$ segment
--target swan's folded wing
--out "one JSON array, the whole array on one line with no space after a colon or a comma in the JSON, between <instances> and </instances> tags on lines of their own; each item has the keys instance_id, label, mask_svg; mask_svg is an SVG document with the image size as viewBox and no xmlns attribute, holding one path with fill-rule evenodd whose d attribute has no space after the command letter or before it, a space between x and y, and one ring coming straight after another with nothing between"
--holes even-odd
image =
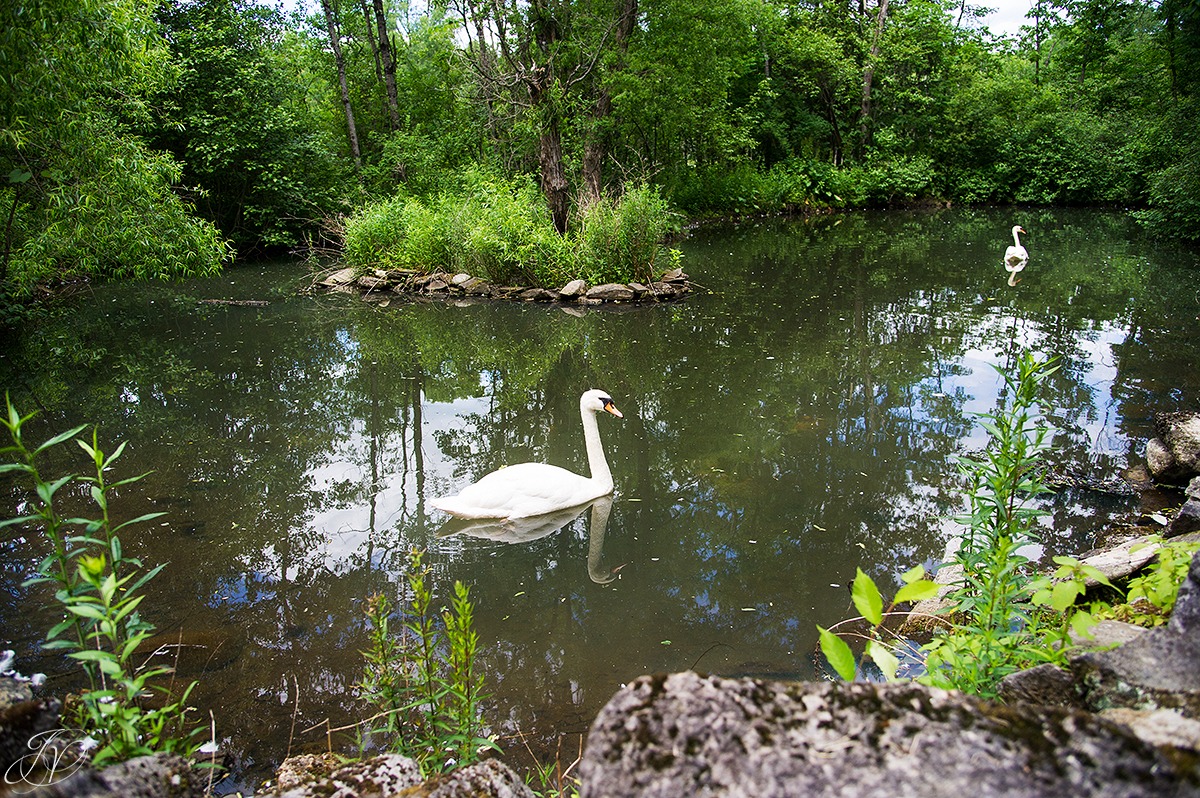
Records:
<instances>
[{"instance_id":1,"label":"swan's folded wing","mask_svg":"<svg viewBox=\"0 0 1200 798\"><path fill-rule=\"evenodd\" d=\"M594 481L556 466L537 463L524 463L500 469L487 475L475 483L466 487L456 496L441 497L430 502L434 507L463 518L521 518L553 512L585 503L603 494L603 489Z\"/></svg>"}]
</instances>

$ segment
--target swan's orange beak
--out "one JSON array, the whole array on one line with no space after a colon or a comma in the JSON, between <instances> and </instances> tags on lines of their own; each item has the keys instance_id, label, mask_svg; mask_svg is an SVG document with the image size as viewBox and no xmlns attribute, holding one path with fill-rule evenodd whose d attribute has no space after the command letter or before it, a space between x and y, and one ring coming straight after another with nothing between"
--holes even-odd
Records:
<instances>
[{"instance_id":1,"label":"swan's orange beak","mask_svg":"<svg viewBox=\"0 0 1200 798\"><path fill-rule=\"evenodd\" d=\"M607 399L604 403L603 409L607 412L619 418L623 418L622 414L615 406L611 399Z\"/></svg>"}]
</instances>

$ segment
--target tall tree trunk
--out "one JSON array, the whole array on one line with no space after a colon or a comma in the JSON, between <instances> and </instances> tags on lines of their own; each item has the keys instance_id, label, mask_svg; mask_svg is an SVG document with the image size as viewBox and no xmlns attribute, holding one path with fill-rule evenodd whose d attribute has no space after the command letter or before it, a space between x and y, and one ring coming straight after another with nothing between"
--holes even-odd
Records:
<instances>
[{"instance_id":1,"label":"tall tree trunk","mask_svg":"<svg viewBox=\"0 0 1200 798\"><path fill-rule=\"evenodd\" d=\"M871 97L873 77L880 50L881 41L888 12L889 0L879 0L873 37L866 65L863 74L863 87L860 120L860 157L864 154L866 148L870 142L872 107Z\"/></svg>"},{"instance_id":2,"label":"tall tree trunk","mask_svg":"<svg viewBox=\"0 0 1200 798\"><path fill-rule=\"evenodd\" d=\"M560 235L566 233L569 210L569 188L565 171L560 128L556 113L552 109L547 109L547 118L539 138L539 162L540 186L549 206L554 225Z\"/></svg>"},{"instance_id":3,"label":"tall tree trunk","mask_svg":"<svg viewBox=\"0 0 1200 798\"><path fill-rule=\"evenodd\" d=\"M357 172L361 173L362 164L361 153L353 110L350 99L345 63L339 36L337 23L331 0L320 0L327 23L327 28L338 74L341 96L347 122L348 135L351 152Z\"/></svg>"},{"instance_id":4,"label":"tall tree trunk","mask_svg":"<svg viewBox=\"0 0 1200 798\"><path fill-rule=\"evenodd\" d=\"M382 0L374 0L373 4L378 32L380 58L382 62L389 116L392 130L399 130L401 125L398 107L398 96L396 84L396 65L387 24L385 11Z\"/></svg>"}]
</instances>

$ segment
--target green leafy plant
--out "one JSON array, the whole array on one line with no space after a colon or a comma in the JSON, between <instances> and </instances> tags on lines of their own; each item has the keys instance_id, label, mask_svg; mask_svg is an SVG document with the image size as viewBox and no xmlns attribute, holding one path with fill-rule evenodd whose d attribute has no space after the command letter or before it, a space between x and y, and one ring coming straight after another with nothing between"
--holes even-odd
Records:
<instances>
[{"instance_id":1,"label":"green leafy plant","mask_svg":"<svg viewBox=\"0 0 1200 798\"><path fill-rule=\"evenodd\" d=\"M30 449L24 440L23 428L33 415L22 416L8 399L4 425L12 441L0 453L16 461L0 465L0 473L17 472L29 478L37 497L29 514L0 521L0 526L38 525L49 542L51 550L25 585L51 584L66 616L47 633L45 648L63 651L81 666L89 685L76 702L68 702L67 720L97 743L91 759L96 766L156 752L194 753L200 744L201 727L189 728L187 700L196 683L192 683L173 701L170 687L159 683L171 673L170 668L138 665L136 659L156 629L137 612L146 595L141 590L164 566L143 572L140 560L123 555L120 531L162 515L154 512L116 525L110 517L109 496L114 490L142 479L145 474L109 483L106 476L124 451L124 443L109 455L100 448L95 429L90 441L75 439L91 460L95 476L68 475L50 481L39 472L37 461L48 450L75 437L85 427L76 427ZM94 518L64 517L58 497L73 484L83 484L99 515ZM168 696L164 706L153 706L147 699L155 692Z\"/></svg>"},{"instance_id":2,"label":"green leafy plant","mask_svg":"<svg viewBox=\"0 0 1200 798\"><path fill-rule=\"evenodd\" d=\"M1132 548L1130 552L1135 552L1147 546L1157 546L1154 560L1145 567L1139 575L1129 580L1124 602L1120 603L1093 605L1091 612L1097 618L1110 618L1142 626L1151 627L1161 625L1167 621L1174 606L1179 589L1187 575L1192 558L1200 549L1200 543L1177 540L1164 540L1158 535Z\"/></svg>"},{"instance_id":3,"label":"green leafy plant","mask_svg":"<svg viewBox=\"0 0 1200 798\"><path fill-rule=\"evenodd\" d=\"M577 277L592 283L646 281L669 259L664 242L677 228L676 218L657 190L643 186L631 188L618 200L603 198L580 210L576 224L564 237L555 230L543 197L531 180L502 178L475 169L462 176L459 187L430 198L399 197L366 207L346 222L345 261L356 268L390 268L421 271L462 271L503 286L513 283L557 287Z\"/></svg>"},{"instance_id":4,"label":"green leafy plant","mask_svg":"<svg viewBox=\"0 0 1200 798\"><path fill-rule=\"evenodd\" d=\"M896 680L899 663L895 644L884 640L884 621L898 605L931 598L937 593L938 585L925 578L924 567L919 565L902 575L905 585L897 593L885 613L881 594L874 581L859 568L852 586L852 599L862 618L872 626L865 636L864 656L874 662L888 681ZM849 644L833 630L849 621L843 621L830 630L818 626L821 649L827 660L841 678L852 682L859 674L859 664Z\"/></svg>"},{"instance_id":5,"label":"green leafy plant","mask_svg":"<svg viewBox=\"0 0 1200 798\"><path fill-rule=\"evenodd\" d=\"M1007 400L996 412L980 416L990 438L986 451L976 458L962 458L959 465L968 483L969 512L959 519L965 530L954 560L963 568L963 578L951 595L956 620L940 630L925 648L926 672L920 682L995 697L997 684L1006 675L1039 662L1063 662L1070 644L1070 630L1083 631L1092 623L1090 614L1074 607L1090 580L1109 585L1102 573L1071 558L1055 558L1059 568L1049 577L1039 577L1021 550L1039 540L1035 521L1041 513L1027 504L1030 498L1048 492L1036 467L1046 449L1049 428L1041 422L1038 387L1057 369L1025 352L1018 360L1015 374L1002 372ZM874 583L860 570L851 589L855 606L872 627L863 650L889 680L895 678L898 663L891 645L885 645L879 633L884 616L882 599ZM854 679L859 669L848 645L833 631L819 628L824 655L842 678ZM938 588L923 578L923 571L916 569L904 575L905 584L891 604L930 597Z\"/></svg>"},{"instance_id":6,"label":"green leafy plant","mask_svg":"<svg viewBox=\"0 0 1200 798\"><path fill-rule=\"evenodd\" d=\"M1035 521L1042 512L1028 505L1028 499L1048 492L1036 466L1047 447L1049 427L1041 423L1037 389L1057 368L1024 352L1017 360L1015 373L1001 372L1009 399L998 411L980 416L990 436L989 446L979 458L963 458L959 465L968 482L969 513L961 518L965 531L955 559L963 568L963 581L951 595L964 621L936 637L928 647L926 682L992 696L997 683L1007 674L1038 662L1061 658L1038 632L1029 599L1033 593L1035 574L1022 549L1040 541Z\"/></svg>"},{"instance_id":7,"label":"green leafy plant","mask_svg":"<svg viewBox=\"0 0 1200 798\"><path fill-rule=\"evenodd\" d=\"M409 612L398 637L390 631L391 603L383 594L368 598L366 612L370 625L370 647L364 653L364 675L358 686L360 696L379 709L370 732L386 736L390 749L414 758L425 772L440 772L475 762L481 750L498 749L494 741L484 735L481 710L483 677L476 667L478 637L473 628L473 608L466 585L456 581L449 609L435 612L427 579L429 572L420 551L410 553L408 570Z\"/></svg>"}]
</instances>

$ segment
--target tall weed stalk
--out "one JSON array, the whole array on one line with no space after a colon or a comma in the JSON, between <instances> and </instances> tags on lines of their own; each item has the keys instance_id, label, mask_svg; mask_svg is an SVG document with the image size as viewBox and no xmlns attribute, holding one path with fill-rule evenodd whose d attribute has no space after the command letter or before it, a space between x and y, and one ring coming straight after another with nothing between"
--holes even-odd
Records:
<instances>
[{"instance_id":1,"label":"tall weed stalk","mask_svg":"<svg viewBox=\"0 0 1200 798\"><path fill-rule=\"evenodd\" d=\"M484 733L481 709L483 677L476 664L478 637L473 628L473 608L467 587L456 581L449 609L435 611L427 581L430 571L420 551L410 553L406 578L409 596L408 614L398 635L391 633L391 602L383 595L371 596L365 609L370 625L370 648L364 652L364 677L358 686L360 695L379 710L369 731L384 736L390 749L411 757L420 764L423 772L441 772L477 761L481 750L498 747Z\"/></svg>"},{"instance_id":2,"label":"tall weed stalk","mask_svg":"<svg viewBox=\"0 0 1200 798\"><path fill-rule=\"evenodd\" d=\"M1058 369L1026 352L1017 359L1015 374L999 370L1004 379L1007 399L996 412L981 415L982 425L990 435L989 445L980 457L960 459L960 468L968 484L969 513L959 519L965 531L955 559L963 568L963 581L952 595L963 618L951 631L938 635L928 648L926 680L935 685L952 687L987 696L994 695L996 684L1007 674L1036 663L1059 658L1043 634L1030 601L1036 587L1037 575L1022 550L1040 542L1036 519L1045 513L1029 505L1029 499L1049 492L1036 466L1047 448L1050 429L1043 421L1037 390Z\"/></svg>"},{"instance_id":3,"label":"tall weed stalk","mask_svg":"<svg viewBox=\"0 0 1200 798\"><path fill-rule=\"evenodd\" d=\"M36 496L25 515L0 521L0 527L18 525L40 527L51 548L25 586L49 584L64 611L64 618L47 632L45 648L62 651L79 664L89 685L76 702L69 703L65 719L96 743L92 763L99 765L157 752L194 753L199 744L200 727L189 728L187 700L196 683L191 683L175 701L160 681L171 673L170 668L138 666L139 649L156 631L137 611L147 595L141 591L163 566L143 572L141 561L123 554L120 531L161 516L153 512L115 525L110 516L110 496L116 489L139 481L145 474L109 483L107 476L126 447L123 443L109 455L100 448L95 429L90 442L76 437L85 427L77 427L30 448L24 438L24 427L33 415L22 416L6 398L7 414L2 422L12 442L0 452L9 462L0 464L0 473L22 473L33 485ZM94 476L70 475L48 480L39 470L38 459L49 450L73 438L91 460ZM64 516L59 498L73 486L85 486L97 514L91 518ZM164 706L151 707L146 699L155 692L168 696Z\"/></svg>"}]
</instances>

